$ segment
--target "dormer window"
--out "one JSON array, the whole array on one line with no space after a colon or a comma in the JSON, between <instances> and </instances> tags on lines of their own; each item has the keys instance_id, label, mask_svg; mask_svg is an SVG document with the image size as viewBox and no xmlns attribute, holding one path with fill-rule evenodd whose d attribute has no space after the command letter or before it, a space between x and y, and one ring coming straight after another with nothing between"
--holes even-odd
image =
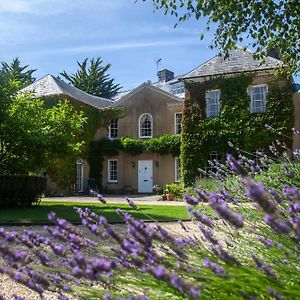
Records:
<instances>
[{"instance_id":1,"label":"dormer window","mask_svg":"<svg viewBox=\"0 0 300 300\"><path fill-rule=\"evenodd\" d=\"M250 106L250 112L253 113L264 113L266 110L266 103L267 89L267 85L255 85L257 86L253 86L249 87L249 92L251 101Z\"/></svg>"},{"instance_id":2,"label":"dormer window","mask_svg":"<svg viewBox=\"0 0 300 300\"><path fill-rule=\"evenodd\" d=\"M209 90L211 91L207 91L205 95L206 103L206 116L209 118L218 116L220 111L220 90Z\"/></svg>"},{"instance_id":3,"label":"dormer window","mask_svg":"<svg viewBox=\"0 0 300 300\"><path fill-rule=\"evenodd\" d=\"M118 138L118 119L114 119L112 120L111 121L109 127L109 139L114 139Z\"/></svg>"},{"instance_id":4,"label":"dormer window","mask_svg":"<svg viewBox=\"0 0 300 300\"><path fill-rule=\"evenodd\" d=\"M152 137L153 127L153 119L151 115L147 113L144 114L139 117L139 138L150 138Z\"/></svg>"}]
</instances>

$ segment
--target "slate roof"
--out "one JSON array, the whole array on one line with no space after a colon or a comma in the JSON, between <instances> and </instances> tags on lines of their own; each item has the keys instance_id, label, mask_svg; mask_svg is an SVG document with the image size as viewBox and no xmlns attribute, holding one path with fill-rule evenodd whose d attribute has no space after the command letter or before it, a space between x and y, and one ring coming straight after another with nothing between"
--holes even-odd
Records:
<instances>
[{"instance_id":1,"label":"slate roof","mask_svg":"<svg viewBox=\"0 0 300 300\"><path fill-rule=\"evenodd\" d=\"M117 107L133 95L146 88L147 88L156 92L163 94L167 96L174 101L180 103L182 103L182 99L164 90L157 87L152 84L148 83L143 83L136 88L130 91L125 92L122 96L112 104L112 107Z\"/></svg>"},{"instance_id":2,"label":"slate roof","mask_svg":"<svg viewBox=\"0 0 300 300\"><path fill-rule=\"evenodd\" d=\"M103 109L109 106L114 102L111 100L91 95L53 76L48 74L27 87L26 87L21 91L30 92L35 92L36 97L59 96L63 96L71 98L88 105L94 107L98 109Z\"/></svg>"},{"instance_id":3,"label":"slate roof","mask_svg":"<svg viewBox=\"0 0 300 300\"><path fill-rule=\"evenodd\" d=\"M273 69L277 66L283 63L279 60L269 56L265 59L265 63L261 64L260 60L253 59L253 53L249 51L244 51L238 48L229 52L229 58L225 59L221 56L218 55L209 60L196 68L181 78L186 79L190 78L201 77L234 73L246 72L266 70Z\"/></svg>"}]
</instances>

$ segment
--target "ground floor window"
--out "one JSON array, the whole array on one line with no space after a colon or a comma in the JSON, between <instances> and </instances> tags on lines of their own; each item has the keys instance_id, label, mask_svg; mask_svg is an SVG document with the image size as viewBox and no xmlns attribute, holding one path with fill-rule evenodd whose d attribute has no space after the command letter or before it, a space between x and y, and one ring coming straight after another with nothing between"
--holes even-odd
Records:
<instances>
[{"instance_id":1,"label":"ground floor window","mask_svg":"<svg viewBox=\"0 0 300 300\"><path fill-rule=\"evenodd\" d=\"M118 160L108 160L108 182L113 183L117 183L118 181Z\"/></svg>"},{"instance_id":2,"label":"ground floor window","mask_svg":"<svg viewBox=\"0 0 300 300\"><path fill-rule=\"evenodd\" d=\"M180 160L177 156L175 159L175 182L180 182Z\"/></svg>"},{"instance_id":3,"label":"ground floor window","mask_svg":"<svg viewBox=\"0 0 300 300\"><path fill-rule=\"evenodd\" d=\"M76 178L75 187L75 191L79 192L83 192L83 162L80 158L76 163Z\"/></svg>"}]
</instances>

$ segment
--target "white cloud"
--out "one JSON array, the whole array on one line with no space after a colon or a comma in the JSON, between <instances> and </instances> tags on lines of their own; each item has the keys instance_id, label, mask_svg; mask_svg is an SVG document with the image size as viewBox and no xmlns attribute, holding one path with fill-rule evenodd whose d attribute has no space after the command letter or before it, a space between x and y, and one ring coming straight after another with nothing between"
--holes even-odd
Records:
<instances>
[{"instance_id":1,"label":"white cloud","mask_svg":"<svg viewBox=\"0 0 300 300\"><path fill-rule=\"evenodd\" d=\"M0 14L10 13L19 14L32 14L44 16L48 16L55 15L68 12L73 10L80 11L88 10L95 11L107 12L112 11L116 8L119 8L126 3L121 0L111 0L101 1L101 3L97 0L89 0L88 2L83 0L31 0L0 0Z\"/></svg>"},{"instance_id":2,"label":"white cloud","mask_svg":"<svg viewBox=\"0 0 300 300\"><path fill-rule=\"evenodd\" d=\"M31 9L31 5L29 1L23 0L1 0L0 5L0 13L30 13Z\"/></svg>"},{"instance_id":3,"label":"white cloud","mask_svg":"<svg viewBox=\"0 0 300 300\"><path fill-rule=\"evenodd\" d=\"M83 46L79 46L60 48L51 49L43 50L39 51L34 54L43 56L48 55L67 55L88 53L92 52L101 51L101 52L108 51L116 51L128 49L144 48L155 47L178 46L196 44L206 45L206 43L196 38L192 38L184 39L180 38L180 39L163 40L149 41L136 41L120 43L115 43L95 45Z\"/></svg>"}]
</instances>

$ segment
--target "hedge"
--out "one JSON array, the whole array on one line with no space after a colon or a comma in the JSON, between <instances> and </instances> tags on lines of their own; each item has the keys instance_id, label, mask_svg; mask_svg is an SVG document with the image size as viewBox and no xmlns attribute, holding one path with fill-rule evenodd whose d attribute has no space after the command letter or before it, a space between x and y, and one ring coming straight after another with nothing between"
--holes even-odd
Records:
<instances>
[{"instance_id":1,"label":"hedge","mask_svg":"<svg viewBox=\"0 0 300 300\"><path fill-rule=\"evenodd\" d=\"M0 208L30 207L33 203L38 203L39 199L46 187L47 180L45 177L33 176L0 176Z\"/></svg>"}]
</instances>

